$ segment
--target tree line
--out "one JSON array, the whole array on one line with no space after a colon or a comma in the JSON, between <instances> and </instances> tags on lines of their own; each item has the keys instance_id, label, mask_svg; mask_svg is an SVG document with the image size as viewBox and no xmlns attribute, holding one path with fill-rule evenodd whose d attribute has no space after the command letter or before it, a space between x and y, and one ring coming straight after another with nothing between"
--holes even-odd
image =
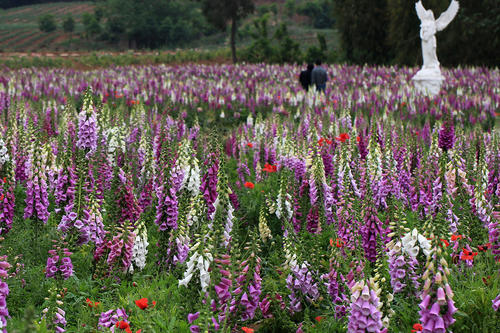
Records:
<instances>
[{"instance_id":1,"label":"tree line","mask_svg":"<svg viewBox=\"0 0 500 333\"><path fill-rule=\"evenodd\" d=\"M95 0L97 5L95 13L83 15L86 37L116 42L127 41L130 48L156 48L166 46L181 46L217 31L229 32L233 60L237 61L236 46L238 30L245 18L256 10L262 11L262 5L256 8L254 0ZM318 28L337 28L342 46L334 52L336 60L359 64L392 64L418 66L421 62L421 50L419 33L420 23L415 11L415 0L315 0L309 1L287 0L281 9L290 16L297 14L309 17L312 26ZM500 11L499 0L459 0L460 8L457 16L445 30L437 33L438 57L443 66L474 65L499 66L500 62ZM288 61L300 54L291 37L287 35L286 27L281 25L273 37L266 37L267 30L264 10L255 23L253 49L246 53L251 58L266 61ZM451 0L422 0L425 8L433 10L436 19L449 5ZM3 6L14 3L25 4L48 2L41 0L0 0ZM320 47L308 50L307 58L326 53L320 41ZM270 3L268 10L276 14L279 9L276 4ZM304 57L295 59L301 61Z\"/></svg>"},{"instance_id":2,"label":"tree line","mask_svg":"<svg viewBox=\"0 0 500 333\"><path fill-rule=\"evenodd\" d=\"M81 0L0 0L0 8L5 9L22 6L38 4L46 3L61 2L70 2L83 1Z\"/></svg>"}]
</instances>

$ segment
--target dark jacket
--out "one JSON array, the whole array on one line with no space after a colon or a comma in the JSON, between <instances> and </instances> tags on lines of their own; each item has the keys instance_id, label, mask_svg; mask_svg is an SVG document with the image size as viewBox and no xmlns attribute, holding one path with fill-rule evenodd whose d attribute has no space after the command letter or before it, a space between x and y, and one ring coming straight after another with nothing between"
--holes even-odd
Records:
<instances>
[{"instance_id":1,"label":"dark jacket","mask_svg":"<svg viewBox=\"0 0 500 333\"><path fill-rule=\"evenodd\" d=\"M300 83L304 90L308 91L309 87L311 84L311 77L313 68L312 66L308 66L308 69L301 72L299 78Z\"/></svg>"}]
</instances>

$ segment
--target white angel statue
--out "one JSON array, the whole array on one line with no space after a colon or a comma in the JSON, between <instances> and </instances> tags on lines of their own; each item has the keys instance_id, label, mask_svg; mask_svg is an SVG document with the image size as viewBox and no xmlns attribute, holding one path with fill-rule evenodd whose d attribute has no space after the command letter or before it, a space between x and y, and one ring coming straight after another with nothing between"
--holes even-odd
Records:
<instances>
[{"instance_id":1,"label":"white angel statue","mask_svg":"<svg viewBox=\"0 0 500 333\"><path fill-rule=\"evenodd\" d=\"M436 49L437 47L435 34L438 31L444 30L455 17L459 9L459 4L457 0L452 0L447 10L441 14L439 18L436 20L432 11L424 8L420 0L415 5L416 11L421 23L420 37L422 42L423 68L412 78L418 91L428 95L437 95L439 92L444 79L439 68L440 64L437 58Z\"/></svg>"},{"instance_id":2,"label":"white angel statue","mask_svg":"<svg viewBox=\"0 0 500 333\"><path fill-rule=\"evenodd\" d=\"M439 63L436 52L436 39L435 35L437 31L443 31L454 18L459 10L459 4L457 0L452 0L447 10L441 14L439 18L435 20L432 10L426 10L423 6L421 0L415 4L417 14L421 22L420 37L422 41L423 68L439 68Z\"/></svg>"}]
</instances>

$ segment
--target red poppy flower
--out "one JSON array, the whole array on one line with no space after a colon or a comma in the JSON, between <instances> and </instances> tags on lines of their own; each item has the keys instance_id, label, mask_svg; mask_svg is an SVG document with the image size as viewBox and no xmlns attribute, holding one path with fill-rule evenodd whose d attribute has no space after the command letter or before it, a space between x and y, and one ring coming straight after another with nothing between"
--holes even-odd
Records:
<instances>
[{"instance_id":1,"label":"red poppy flower","mask_svg":"<svg viewBox=\"0 0 500 333\"><path fill-rule=\"evenodd\" d=\"M487 250L491 248L491 243L487 243L483 245L479 245L478 247L478 251L482 252L486 252Z\"/></svg>"},{"instance_id":2,"label":"red poppy flower","mask_svg":"<svg viewBox=\"0 0 500 333\"><path fill-rule=\"evenodd\" d=\"M135 303L139 308L143 310L148 307L148 299L146 298L141 298L143 299L136 300Z\"/></svg>"},{"instance_id":3,"label":"red poppy flower","mask_svg":"<svg viewBox=\"0 0 500 333\"><path fill-rule=\"evenodd\" d=\"M485 285L489 285L490 279L491 281L491 276L486 276L488 277L482 277L482 280Z\"/></svg>"},{"instance_id":4,"label":"red poppy flower","mask_svg":"<svg viewBox=\"0 0 500 333\"><path fill-rule=\"evenodd\" d=\"M452 241L455 241L459 239L463 239L463 235L452 235L451 238Z\"/></svg>"},{"instance_id":5,"label":"red poppy flower","mask_svg":"<svg viewBox=\"0 0 500 333\"><path fill-rule=\"evenodd\" d=\"M6 177L4 177L3 180L4 183L6 183Z\"/></svg>"},{"instance_id":6,"label":"red poppy flower","mask_svg":"<svg viewBox=\"0 0 500 333\"><path fill-rule=\"evenodd\" d=\"M332 246L333 248L334 244L333 240L331 237L330 240L330 246Z\"/></svg>"},{"instance_id":7,"label":"red poppy flower","mask_svg":"<svg viewBox=\"0 0 500 333\"><path fill-rule=\"evenodd\" d=\"M0 201L3 201L4 197L4 195L3 193L0 197Z\"/></svg>"},{"instance_id":8,"label":"red poppy flower","mask_svg":"<svg viewBox=\"0 0 500 333\"><path fill-rule=\"evenodd\" d=\"M271 173L275 172L277 171L277 167L273 165L271 165L267 163L266 163L263 169L263 171L265 171Z\"/></svg>"},{"instance_id":9,"label":"red poppy flower","mask_svg":"<svg viewBox=\"0 0 500 333\"><path fill-rule=\"evenodd\" d=\"M336 240L336 247L339 248L343 247L345 245L344 241L338 238Z\"/></svg>"},{"instance_id":10,"label":"red poppy flower","mask_svg":"<svg viewBox=\"0 0 500 333\"><path fill-rule=\"evenodd\" d=\"M119 321L116 323L116 327L120 329L125 330L126 333L132 333L131 329L130 331L130 326L128 322L121 320L123 321Z\"/></svg>"},{"instance_id":11,"label":"red poppy flower","mask_svg":"<svg viewBox=\"0 0 500 333\"><path fill-rule=\"evenodd\" d=\"M319 316L315 317L315 319L319 324L324 318L322 316Z\"/></svg>"},{"instance_id":12,"label":"red poppy flower","mask_svg":"<svg viewBox=\"0 0 500 333\"><path fill-rule=\"evenodd\" d=\"M447 248L449 246L449 242L445 239L440 239L444 244Z\"/></svg>"},{"instance_id":13,"label":"red poppy flower","mask_svg":"<svg viewBox=\"0 0 500 333\"><path fill-rule=\"evenodd\" d=\"M320 138L318 141L318 145L321 147L323 145L324 139L325 138Z\"/></svg>"},{"instance_id":14,"label":"red poppy flower","mask_svg":"<svg viewBox=\"0 0 500 333\"><path fill-rule=\"evenodd\" d=\"M351 137L346 133L341 133L339 137L336 137L337 140L342 142L342 143L349 139Z\"/></svg>"},{"instance_id":15,"label":"red poppy flower","mask_svg":"<svg viewBox=\"0 0 500 333\"><path fill-rule=\"evenodd\" d=\"M359 143L361 140L360 136L357 136L356 141Z\"/></svg>"},{"instance_id":16,"label":"red poppy flower","mask_svg":"<svg viewBox=\"0 0 500 333\"><path fill-rule=\"evenodd\" d=\"M247 188L252 189L256 186L251 182L245 182L244 186Z\"/></svg>"},{"instance_id":17,"label":"red poppy flower","mask_svg":"<svg viewBox=\"0 0 500 333\"><path fill-rule=\"evenodd\" d=\"M478 252L473 252L468 250L464 248L462 250L462 254L460 258L462 260L473 260L475 256L479 255L478 254Z\"/></svg>"},{"instance_id":18,"label":"red poppy flower","mask_svg":"<svg viewBox=\"0 0 500 333\"><path fill-rule=\"evenodd\" d=\"M88 297L86 300L87 305L90 307L96 307L101 303L99 302L95 302L91 301Z\"/></svg>"},{"instance_id":19,"label":"red poppy flower","mask_svg":"<svg viewBox=\"0 0 500 333\"><path fill-rule=\"evenodd\" d=\"M247 143L247 146L251 148L253 148L253 144L251 143Z\"/></svg>"},{"instance_id":20,"label":"red poppy flower","mask_svg":"<svg viewBox=\"0 0 500 333\"><path fill-rule=\"evenodd\" d=\"M417 323L413 325L413 330L412 328L411 332L419 332L423 330L423 326L419 323Z\"/></svg>"},{"instance_id":21,"label":"red poppy flower","mask_svg":"<svg viewBox=\"0 0 500 333\"><path fill-rule=\"evenodd\" d=\"M246 327L242 327L243 332L248 333L254 333L254 329Z\"/></svg>"}]
</instances>

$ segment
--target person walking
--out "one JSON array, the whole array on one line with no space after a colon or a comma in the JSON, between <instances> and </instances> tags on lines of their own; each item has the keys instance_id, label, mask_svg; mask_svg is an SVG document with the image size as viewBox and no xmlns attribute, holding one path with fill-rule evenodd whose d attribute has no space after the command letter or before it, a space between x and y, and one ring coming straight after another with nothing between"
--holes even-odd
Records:
<instances>
[{"instance_id":1,"label":"person walking","mask_svg":"<svg viewBox=\"0 0 500 333\"><path fill-rule=\"evenodd\" d=\"M314 65L312 64L308 64L307 69L302 71L300 74L299 79L300 83L304 90L309 91L309 87L311 84L311 75L314 68Z\"/></svg>"},{"instance_id":2,"label":"person walking","mask_svg":"<svg viewBox=\"0 0 500 333\"><path fill-rule=\"evenodd\" d=\"M316 90L320 92L324 92L326 87L326 83L328 80L327 74L326 70L322 67L321 68L322 62L318 59L316 62L316 67L312 70L311 77L311 84L313 84L316 86Z\"/></svg>"}]
</instances>

